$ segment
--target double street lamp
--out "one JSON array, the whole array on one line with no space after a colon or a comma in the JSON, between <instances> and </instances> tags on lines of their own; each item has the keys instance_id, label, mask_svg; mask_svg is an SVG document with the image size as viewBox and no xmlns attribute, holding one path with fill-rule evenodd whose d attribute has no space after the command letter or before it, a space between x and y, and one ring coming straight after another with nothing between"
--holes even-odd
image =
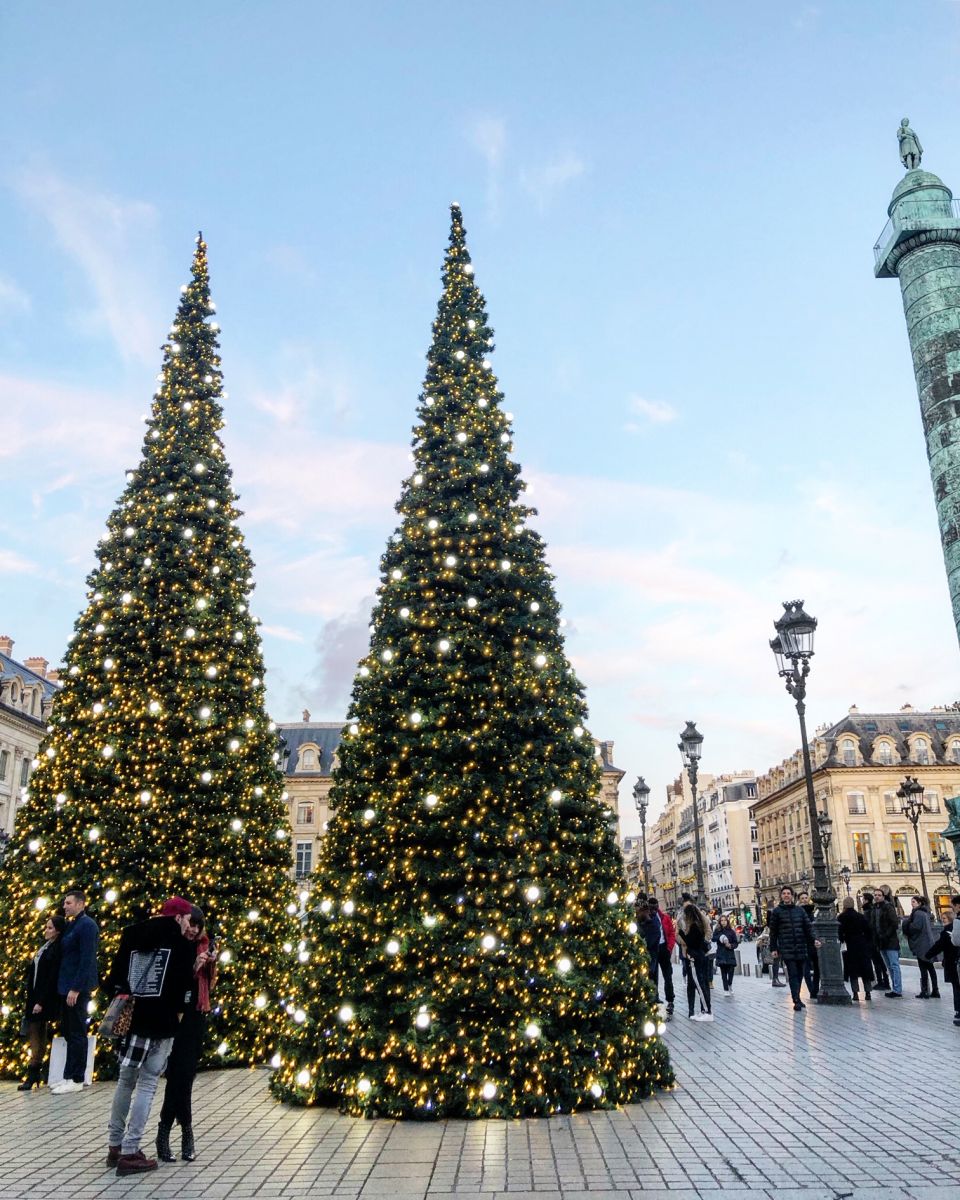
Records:
<instances>
[{"instance_id":1,"label":"double street lamp","mask_svg":"<svg viewBox=\"0 0 960 1200\"><path fill-rule=\"evenodd\" d=\"M847 896L851 896L851 881L852 873L851 869L848 865L844 865L839 872L839 877L842 883L844 884Z\"/></svg>"},{"instance_id":2,"label":"double street lamp","mask_svg":"<svg viewBox=\"0 0 960 1200\"><path fill-rule=\"evenodd\" d=\"M648 803L650 794L650 789L641 775L637 780L633 788L633 794L637 811L641 824L642 846L642 866L644 886L644 897L649 896L650 888L649 870L650 866L647 856L646 834L645 829Z\"/></svg>"},{"instance_id":3,"label":"double street lamp","mask_svg":"<svg viewBox=\"0 0 960 1200\"><path fill-rule=\"evenodd\" d=\"M800 726L814 877L813 901L815 905L814 932L820 944L819 955L821 980L817 1001L822 1004L851 1004L851 998L844 985L841 951L838 936L836 899L827 870L820 819L816 804L812 768L805 721L806 680L809 675L817 621L804 611L802 600L783 602L784 613L774 624L777 636L770 642L780 677L784 679L787 692L795 700Z\"/></svg>"},{"instance_id":4,"label":"double street lamp","mask_svg":"<svg viewBox=\"0 0 960 1200\"><path fill-rule=\"evenodd\" d=\"M698 766L702 751L703 735L697 730L694 722L688 720L685 729L681 732L678 747L681 753L683 764L687 771L692 793L692 813L696 871L696 904L701 907L708 903L704 883L699 821L697 788Z\"/></svg>"},{"instance_id":5,"label":"double street lamp","mask_svg":"<svg viewBox=\"0 0 960 1200\"><path fill-rule=\"evenodd\" d=\"M915 836L922 893L929 900L927 889L920 842L918 825L921 816L925 810L923 800L924 788L917 778L906 776L896 794L901 803L901 810L913 826Z\"/></svg>"}]
</instances>

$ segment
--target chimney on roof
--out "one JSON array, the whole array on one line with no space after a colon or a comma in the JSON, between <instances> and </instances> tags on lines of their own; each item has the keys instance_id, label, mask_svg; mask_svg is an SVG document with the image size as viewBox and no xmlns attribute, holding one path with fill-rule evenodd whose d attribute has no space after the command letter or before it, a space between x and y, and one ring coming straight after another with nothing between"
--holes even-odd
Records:
<instances>
[{"instance_id":1,"label":"chimney on roof","mask_svg":"<svg viewBox=\"0 0 960 1200\"><path fill-rule=\"evenodd\" d=\"M60 681L60 673L59 669L55 668L47 671L46 677L48 681L56 683Z\"/></svg>"},{"instance_id":2,"label":"chimney on roof","mask_svg":"<svg viewBox=\"0 0 960 1200\"><path fill-rule=\"evenodd\" d=\"M308 724L311 718L311 712L307 709L302 710L302 721Z\"/></svg>"},{"instance_id":3,"label":"chimney on roof","mask_svg":"<svg viewBox=\"0 0 960 1200\"><path fill-rule=\"evenodd\" d=\"M848 710L848 714L857 714L859 711L857 704L851 704Z\"/></svg>"},{"instance_id":4,"label":"chimney on roof","mask_svg":"<svg viewBox=\"0 0 960 1200\"><path fill-rule=\"evenodd\" d=\"M39 656L24 658L23 665L28 669L46 679L46 672L49 664L47 659Z\"/></svg>"},{"instance_id":5,"label":"chimney on roof","mask_svg":"<svg viewBox=\"0 0 960 1200\"><path fill-rule=\"evenodd\" d=\"M12 654L14 643L13 639L3 634L0 638L0 653L4 654L8 656L12 656Z\"/></svg>"},{"instance_id":6,"label":"chimney on roof","mask_svg":"<svg viewBox=\"0 0 960 1200\"><path fill-rule=\"evenodd\" d=\"M902 705L900 711L903 712L912 712L913 708L912 704L908 703Z\"/></svg>"}]
</instances>

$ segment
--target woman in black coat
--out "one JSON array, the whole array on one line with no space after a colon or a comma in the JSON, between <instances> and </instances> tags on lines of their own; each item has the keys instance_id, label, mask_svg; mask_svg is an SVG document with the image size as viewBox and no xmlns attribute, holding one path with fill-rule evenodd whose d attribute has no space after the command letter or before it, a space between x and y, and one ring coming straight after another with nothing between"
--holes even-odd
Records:
<instances>
[{"instance_id":1,"label":"woman in black coat","mask_svg":"<svg viewBox=\"0 0 960 1200\"><path fill-rule=\"evenodd\" d=\"M39 1086L47 1039L47 1025L59 1018L60 1000L57 983L61 957L61 936L67 924L62 916L52 916L46 919L43 932L44 942L27 965L25 973L25 1002L21 1033L28 1041L30 1058L26 1079L17 1090L28 1091L35 1086Z\"/></svg>"},{"instance_id":2,"label":"woman in black coat","mask_svg":"<svg viewBox=\"0 0 960 1200\"><path fill-rule=\"evenodd\" d=\"M859 1001L858 980L862 980L866 1000L871 1001L871 987L874 977L872 966L872 939L870 926L866 917L856 910L855 903L852 897L844 897L842 910L838 918L838 936L844 947L843 955L845 971L844 977L850 981L853 1001Z\"/></svg>"},{"instance_id":3,"label":"woman in black coat","mask_svg":"<svg viewBox=\"0 0 960 1200\"><path fill-rule=\"evenodd\" d=\"M716 946L716 961L720 971L724 995L728 996L732 995L732 982L737 963L736 950L738 939L735 931L726 915L721 915L712 937L713 942Z\"/></svg>"}]
</instances>

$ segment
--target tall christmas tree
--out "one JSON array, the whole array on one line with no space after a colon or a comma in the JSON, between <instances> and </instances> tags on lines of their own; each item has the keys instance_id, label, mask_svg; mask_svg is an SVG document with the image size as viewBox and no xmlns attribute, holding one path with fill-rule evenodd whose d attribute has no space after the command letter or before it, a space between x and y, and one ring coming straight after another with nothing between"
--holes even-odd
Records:
<instances>
[{"instance_id":1,"label":"tall christmas tree","mask_svg":"<svg viewBox=\"0 0 960 1200\"><path fill-rule=\"evenodd\" d=\"M109 962L123 926L155 910L171 893L187 896L207 912L221 959L211 1042L215 1061L263 1061L273 1049L299 939L289 872L290 838L276 734L264 708L264 672L257 626L249 608L253 566L238 525L240 515L220 437L222 380L205 242L198 236L192 272L171 327L138 468L132 471L98 548L87 599L67 651L64 681L4 866L0 897L7 933L0 950L0 1072L16 1071L21 1057L19 1028L23 964L39 942L41 923L70 886L82 886L101 929L101 968Z\"/></svg>"},{"instance_id":2,"label":"tall christmas tree","mask_svg":"<svg viewBox=\"0 0 960 1200\"><path fill-rule=\"evenodd\" d=\"M512 1116L611 1106L635 1099L672 1080L644 952L640 946L610 811L599 799L600 777L581 687L565 657L560 609L511 450L510 420L488 358L494 342L467 250L459 208L454 206L441 296L413 440L414 467L397 506L401 519L384 555L369 652L359 666L332 795L336 813L322 847L305 939L308 963L288 1035L274 1059L273 1091L283 1098L399 1117Z\"/></svg>"}]
</instances>

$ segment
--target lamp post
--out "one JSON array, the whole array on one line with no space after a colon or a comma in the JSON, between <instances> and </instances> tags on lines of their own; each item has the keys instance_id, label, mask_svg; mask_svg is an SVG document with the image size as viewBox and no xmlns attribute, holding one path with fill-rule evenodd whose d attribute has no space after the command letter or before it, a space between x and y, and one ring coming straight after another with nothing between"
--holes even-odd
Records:
<instances>
[{"instance_id":1,"label":"lamp post","mask_svg":"<svg viewBox=\"0 0 960 1200\"><path fill-rule=\"evenodd\" d=\"M704 882L697 799L697 788L698 766L702 751L703 735L697 730L694 722L688 720L685 729L681 732L678 748L681 752L683 764L687 771L692 793L692 808L696 869L697 906L702 907L708 902Z\"/></svg>"},{"instance_id":2,"label":"lamp post","mask_svg":"<svg viewBox=\"0 0 960 1200\"><path fill-rule=\"evenodd\" d=\"M784 613L774 624L777 636L770 642L780 677L784 679L787 692L795 701L800 727L814 876L813 900L816 907L814 926L815 935L820 944L819 951L821 983L817 999L820 1004L851 1004L851 998L844 985L841 953L838 935L836 900L827 869L819 829L812 768L805 722L806 683L810 670L817 621L804 611L802 600L783 603Z\"/></svg>"},{"instance_id":3,"label":"lamp post","mask_svg":"<svg viewBox=\"0 0 960 1200\"><path fill-rule=\"evenodd\" d=\"M922 893L929 898L927 888L921 850L918 825L921 816L925 810L923 802L923 786L916 777L906 776L896 794L900 800L902 812L912 824L915 836Z\"/></svg>"},{"instance_id":4,"label":"lamp post","mask_svg":"<svg viewBox=\"0 0 960 1200\"><path fill-rule=\"evenodd\" d=\"M756 883L754 888L756 908L756 912L754 922L755 926L762 931L764 924L762 913L762 898L759 883Z\"/></svg>"},{"instance_id":5,"label":"lamp post","mask_svg":"<svg viewBox=\"0 0 960 1200\"><path fill-rule=\"evenodd\" d=\"M642 865L644 885L644 897L648 896L650 888L649 873L649 863L647 856L646 834L645 830L647 810L650 792L650 788L645 782L644 778L639 776L633 788L633 794L637 811L641 824L642 846Z\"/></svg>"},{"instance_id":6,"label":"lamp post","mask_svg":"<svg viewBox=\"0 0 960 1200\"><path fill-rule=\"evenodd\" d=\"M958 875L958 871L952 860L945 852L941 852L933 864L936 867L944 874L946 884L948 891L952 891L951 881L954 876Z\"/></svg>"},{"instance_id":7,"label":"lamp post","mask_svg":"<svg viewBox=\"0 0 960 1200\"><path fill-rule=\"evenodd\" d=\"M740 890L739 886L735 886L734 891L737 919L738 926L741 922Z\"/></svg>"},{"instance_id":8,"label":"lamp post","mask_svg":"<svg viewBox=\"0 0 960 1200\"><path fill-rule=\"evenodd\" d=\"M845 887L847 897L851 895L851 879L852 873L851 869L847 864L839 870L839 877Z\"/></svg>"}]
</instances>

